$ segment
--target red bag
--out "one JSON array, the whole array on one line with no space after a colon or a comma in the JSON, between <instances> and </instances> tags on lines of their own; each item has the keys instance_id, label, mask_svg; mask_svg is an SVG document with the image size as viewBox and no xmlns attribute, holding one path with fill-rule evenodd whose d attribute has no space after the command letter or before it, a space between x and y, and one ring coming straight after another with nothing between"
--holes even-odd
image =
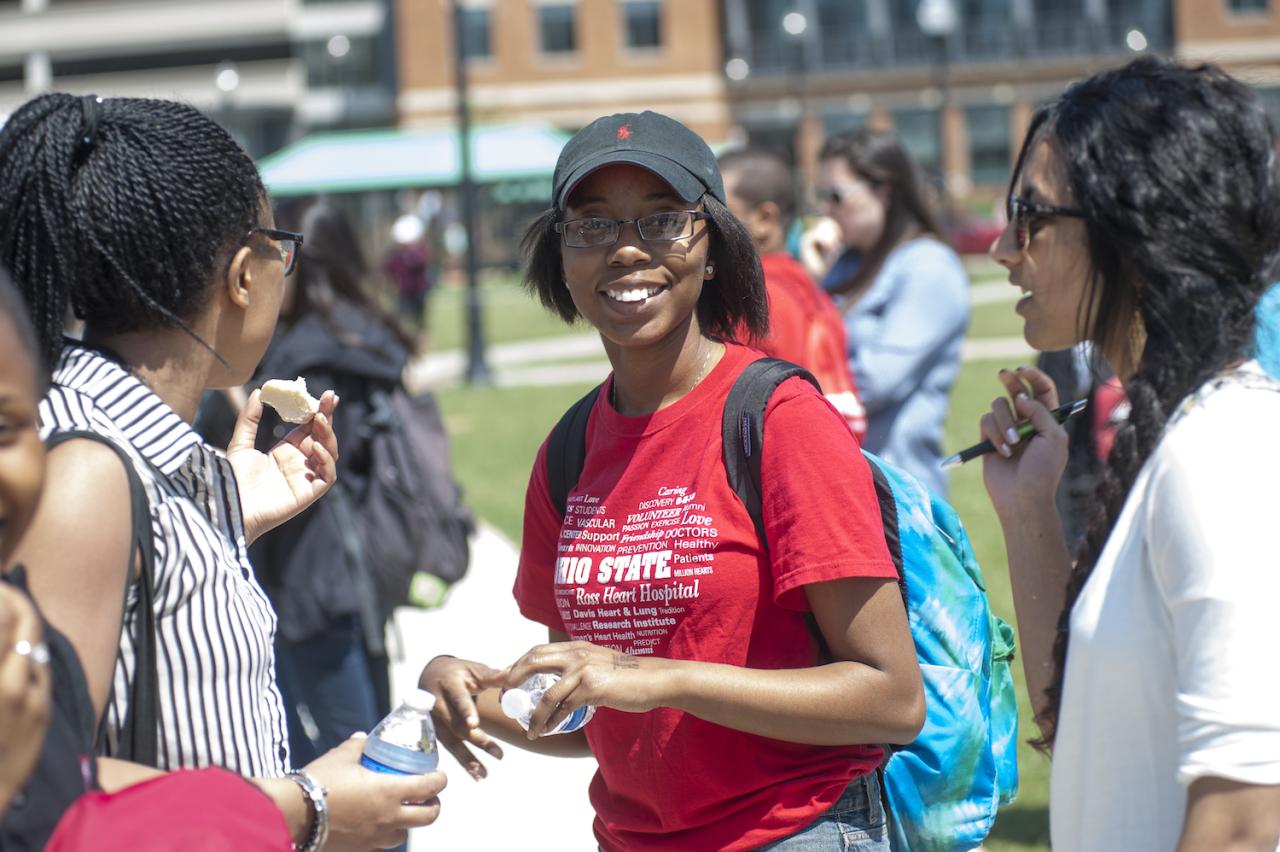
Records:
<instances>
[{"instance_id":1,"label":"red bag","mask_svg":"<svg viewBox=\"0 0 1280 852\"><path fill-rule=\"evenodd\" d=\"M269 797L241 777L224 769L182 770L125 788L114 794L95 792L79 798L60 820L46 848L46 852L131 852L181 850L185 852L291 852L293 845L284 817Z\"/></svg>"}]
</instances>

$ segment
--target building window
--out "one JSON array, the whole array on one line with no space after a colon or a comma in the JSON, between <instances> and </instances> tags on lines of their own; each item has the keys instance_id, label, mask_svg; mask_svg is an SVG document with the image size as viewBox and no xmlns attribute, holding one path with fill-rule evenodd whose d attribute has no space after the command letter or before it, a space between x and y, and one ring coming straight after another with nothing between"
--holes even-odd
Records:
<instances>
[{"instance_id":1,"label":"building window","mask_svg":"<svg viewBox=\"0 0 1280 852\"><path fill-rule=\"evenodd\" d=\"M974 184L1005 184L1009 179L1011 168L1009 128L1009 110L1006 106L989 105L966 108L965 112L969 143L970 178Z\"/></svg>"},{"instance_id":2,"label":"building window","mask_svg":"<svg viewBox=\"0 0 1280 852\"><path fill-rule=\"evenodd\" d=\"M1230 12L1235 13L1267 13L1270 0L1228 0L1227 4Z\"/></svg>"},{"instance_id":3,"label":"building window","mask_svg":"<svg viewBox=\"0 0 1280 852\"><path fill-rule=\"evenodd\" d=\"M574 5L543 5L538 8L538 18L541 52L548 54L557 54L570 53L576 51L575 9Z\"/></svg>"},{"instance_id":4,"label":"building window","mask_svg":"<svg viewBox=\"0 0 1280 852\"><path fill-rule=\"evenodd\" d=\"M490 10L486 8L473 8L461 9L461 48L463 57L469 60L491 58L490 29Z\"/></svg>"},{"instance_id":5,"label":"building window","mask_svg":"<svg viewBox=\"0 0 1280 852\"><path fill-rule=\"evenodd\" d=\"M367 85L379 82L380 76L373 39L369 37L351 37L344 42L345 51L338 55L330 50L330 43L323 40L305 42L301 48L307 72L307 83L310 88L340 87L352 85Z\"/></svg>"},{"instance_id":6,"label":"building window","mask_svg":"<svg viewBox=\"0 0 1280 852\"><path fill-rule=\"evenodd\" d=\"M1274 127L1280 127L1280 88L1270 87L1255 90L1265 111Z\"/></svg>"},{"instance_id":7,"label":"building window","mask_svg":"<svg viewBox=\"0 0 1280 852\"><path fill-rule=\"evenodd\" d=\"M625 45L631 49L653 49L661 47L661 0L627 0L623 5L625 28Z\"/></svg>"},{"instance_id":8,"label":"building window","mask_svg":"<svg viewBox=\"0 0 1280 852\"><path fill-rule=\"evenodd\" d=\"M904 146L916 164L926 176L932 178L938 175L941 160L939 139L938 114L937 110L927 109L904 109L893 112L895 129Z\"/></svg>"},{"instance_id":9,"label":"building window","mask_svg":"<svg viewBox=\"0 0 1280 852\"><path fill-rule=\"evenodd\" d=\"M823 115L824 132L827 139L863 129L867 124L867 113L850 110L828 110Z\"/></svg>"}]
</instances>

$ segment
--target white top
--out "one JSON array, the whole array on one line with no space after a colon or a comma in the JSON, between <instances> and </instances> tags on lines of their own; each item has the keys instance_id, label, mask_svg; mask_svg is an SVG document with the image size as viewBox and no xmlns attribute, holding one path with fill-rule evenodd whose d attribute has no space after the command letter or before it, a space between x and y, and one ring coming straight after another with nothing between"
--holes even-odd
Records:
<instances>
[{"instance_id":1,"label":"white top","mask_svg":"<svg viewBox=\"0 0 1280 852\"><path fill-rule=\"evenodd\" d=\"M120 364L103 353L67 342L55 372L53 387L40 405L42 435L58 430L83 430L99 433L127 452L148 493L155 546L154 600L159 688L159 766L165 769L217 766L250 776L281 776L289 767L283 703L275 682L273 642L276 623L275 612L256 580L247 555L239 495L230 465L200 439L187 423ZM129 699L128 686L135 672L132 632L138 613L137 583L131 585L109 705L107 754L113 753Z\"/></svg>"},{"instance_id":2,"label":"white top","mask_svg":"<svg viewBox=\"0 0 1280 852\"><path fill-rule=\"evenodd\" d=\"M1136 481L1103 552L1072 613L1070 645L1052 773L1050 814L1054 852L1122 850L1171 852L1183 825L1188 785L1200 777L1214 776L1252 784L1280 784L1280 580L1280 387L1252 362L1226 379L1211 381L1181 407Z\"/></svg>"}]
</instances>

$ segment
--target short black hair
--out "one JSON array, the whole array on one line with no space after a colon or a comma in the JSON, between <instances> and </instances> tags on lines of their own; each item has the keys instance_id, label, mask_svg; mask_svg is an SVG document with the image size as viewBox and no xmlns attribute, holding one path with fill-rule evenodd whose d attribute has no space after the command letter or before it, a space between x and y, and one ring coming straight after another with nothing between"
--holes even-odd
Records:
<instances>
[{"instance_id":1,"label":"short black hair","mask_svg":"<svg viewBox=\"0 0 1280 852\"><path fill-rule=\"evenodd\" d=\"M702 209L709 214L708 224L711 240L709 260L715 267L715 277L704 284L697 306L699 324L704 333L716 339L736 341L743 332L750 340L763 339L768 334L768 312L763 271L757 250L748 232L718 199L708 193L701 198ZM561 235L554 230L563 215L553 208L539 215L527 229L521 244L526 263L523 284L544 305L567 323L574 323L580 316L563 279Z\"/></svg>"},{"instance_id":2,"label":"short black hair","mask_svg":"<svg viewBox=\"0 0 1280 852\"><path fill-rule=\"evenodd\" d=\"M774 203L779 209L782 227L786 229L790 226L796 214L797 207L796 186L791 167L784 158L774 152L749 148L730 151L720 156L718 162L722 174L735 173L740 177L733 189L734 194L753 207L768 203Z\"/></svg>"},{"instance_id":3,"label":"short black hair","mask_svg":"<svg viewBox=\"0 0 1280 852\"><path fill-rule=\"evenodd\" d=\"M188 323L207 303L215 277L260 218L265 192L253 161L225 130L190 105L160 100L130 98L94 99L53 92L36 98L20 107L0 130L0 263L8 267L27 302L45 360L55 364L61 350L63 323L69 308L92 329L110 334L164 327L190 328Z\"/></svg>"},{"instance_id":4,"label":"short black hair","mask_svg":"<svg viewBox=\"0 0 1280 852\"><path fill-rule=\"evenodd\" d=\"M42 397L47 390L50 376L48 368L40 350L25 302L5 270L0 267L0 319L7 318L14 329L19 343L32 359L36 375L37 394Z\"/></svg>"}]
</instances>

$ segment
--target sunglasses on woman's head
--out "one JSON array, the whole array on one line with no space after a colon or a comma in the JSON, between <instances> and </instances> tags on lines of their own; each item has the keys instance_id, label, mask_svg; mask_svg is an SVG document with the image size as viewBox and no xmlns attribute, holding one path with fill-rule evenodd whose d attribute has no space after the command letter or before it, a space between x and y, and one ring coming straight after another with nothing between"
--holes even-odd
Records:
<instances>
[{"instance_id":1,"label":"sunglasses on woman's head","mask_svg":"<svg viewBox=\"0 0 1280 852\"><path fill-rule=\"evenodd\" d=\"M1013 225L1015 241L1020 252L1026 251L1029 245L1032 227L1037 220L1049 219L1057 217L1085 218L1085 213L1078 208L1040 204L1019 195L1011 194L1007 201L1007 214L1009 222Z\"/></svg>"}]
</instances>

